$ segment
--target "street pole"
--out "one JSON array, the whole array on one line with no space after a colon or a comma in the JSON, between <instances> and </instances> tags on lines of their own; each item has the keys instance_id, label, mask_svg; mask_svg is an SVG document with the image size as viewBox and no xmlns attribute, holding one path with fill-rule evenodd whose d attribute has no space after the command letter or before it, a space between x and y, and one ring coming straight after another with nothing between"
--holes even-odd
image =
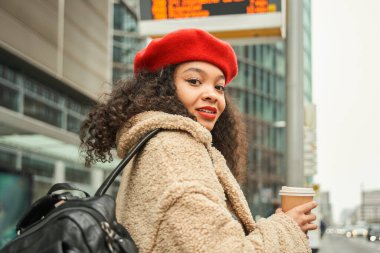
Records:
<instances>
[{"instance_id":1,"label":"street pole","mask_svg":"<svg viewBox=\"0 0 380 253\"><path fill-rule=\"evenodd\" d=\"M286 114L287 118L286 128L287 148L287 172L286 179L287 185L300 187L304 186L304 170L303 153L304 145L303 141L304 121L304 100L303 77L303 0L289 0L287 3L287 19L286 52L287 56L286 73L286 82L287 88L286 92L287 96L287 110Z\"/></svg>"}]
</instances>

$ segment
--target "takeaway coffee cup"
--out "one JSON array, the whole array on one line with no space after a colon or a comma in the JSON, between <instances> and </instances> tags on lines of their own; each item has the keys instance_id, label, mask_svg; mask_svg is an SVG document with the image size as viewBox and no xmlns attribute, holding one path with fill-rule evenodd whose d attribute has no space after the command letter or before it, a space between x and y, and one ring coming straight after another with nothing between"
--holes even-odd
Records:
<instances>
[{"instance_id":1,"label":"takeaway coffee cup","mask_svg":"<svg viewBox=\"0 0 380 253\"><path fill-rule=\"evenodd\" d=\"M284 212L286 212L291 209L295 207L312 201L315 194L314 190L311 188L305 188L291 187L283 186L279 193L281 197L281 207Z\"/></svg>"}]
</instances>

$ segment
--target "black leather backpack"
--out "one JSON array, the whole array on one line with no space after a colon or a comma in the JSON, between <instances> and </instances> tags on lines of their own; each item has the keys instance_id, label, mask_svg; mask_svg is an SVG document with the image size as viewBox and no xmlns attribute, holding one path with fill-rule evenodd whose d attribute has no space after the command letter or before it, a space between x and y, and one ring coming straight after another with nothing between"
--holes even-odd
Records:
<instances>
[{"instance_id":1,"label":"black leather backpack","mask_svg":"<svg viewBox=\"0 0 380 253\"><path fill-rule=\"evenodd\" d=\"M115 179L135 154L141 150L147 141L157 133L161 129L156 129L146 135L127 155L107 178L96 192L94 197L90 197L87 193L72 186L66 183L56 184L52 186L47 195L36 201L19 222L16 229L19 235L2 249L1 248L0 253L103 253L107 252L137 253L138 251L133 240L127 230L115 220L115 203L113 198L105 193Z\"/></svg>"}]
</instances>

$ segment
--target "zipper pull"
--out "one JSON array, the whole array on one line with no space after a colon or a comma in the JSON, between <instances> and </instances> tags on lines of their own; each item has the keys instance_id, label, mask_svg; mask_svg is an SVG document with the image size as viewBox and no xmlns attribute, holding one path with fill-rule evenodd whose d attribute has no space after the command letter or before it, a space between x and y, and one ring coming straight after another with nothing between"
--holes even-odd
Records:
<instances>
[{"instance_id":1,"label":"zipper pull","mask_svg":"<svg viewBox=\"0 0 380 253\"><path fill-rule=\"evenodd\" d=\"M101 227L106 234L106 242L109 249L111 253L114 253L115 251L115 249L113 245L113 241L115 234L115 232L111 227L108 222L104 221L101 222Z\"/></svg>"}]
</instances>

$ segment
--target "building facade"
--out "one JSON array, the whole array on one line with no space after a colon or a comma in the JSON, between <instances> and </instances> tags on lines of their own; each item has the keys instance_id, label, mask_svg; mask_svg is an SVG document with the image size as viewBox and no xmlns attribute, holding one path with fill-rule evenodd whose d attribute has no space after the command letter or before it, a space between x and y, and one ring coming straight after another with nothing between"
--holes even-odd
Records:
<instances>
[{"instance_id":1,"label":"building facade","mask_svg":"<svg viewBox=\"0 0 380 253\"><path fill-rule=\"evenodd\" d=\"M81 124L90 107L101 93L111 91L112 59L112 10L113 6L111 1L27 1L0 1L0 95L0 162L6 169L25 172L33 174L33 200L45 194L52 183L65 181L74 183L91 192L103 180L104 172L111 165L99 165L90 170L83 168L83 161L78 152L79 143L78 133Z\"/></svg>"},{"instance_id":2,"label":"building facade","mask_svg":"<svg viewBox=\"0 0 380 253\"><path fill-rule=\"evenodd\" d=\"M368 224L375 223L380 223L380 190L374 190L372 191L362 191L361 197L360 216L360 220L363 221L367 222Z\"/></svg>"},{"instance_id":3,"label":"building facade","mask_svg":"<svg viewBox=\"0 0 380 253\"><path fill-rule=\"evenodd\" d=\"M285 42L278 42L273 44L266 44L234 47L238 59L239 69L239 73L228 90L233 97L240 110L244 115L247 127L249 149L248 154L248 164L246 184L244 188L250 208L255 215L267 216L273 212L273 205L277 198L278 192L281 186L285 184L285 113L286 104L285 81Z\"/></svg>"},{"instance_id":4,"label":"building facade","mask_svg":"<svg viewBox=\"0 0 380 253\"><path fill-rule=\"evenodd\" d=\"M229 89L245 118L247 126L249 150L248 157L247 183L244 189L252 212L256 215L267 216L274 212L275 205L279 203L278 193L281 186L287 184L286 147L287 138L286 134L287 110L287 92L286 83L287 45L286 41L279 41L275 43L234 47L239 63L239 74ZM304 96L303 137L303 167L305 178L304 185L313 187L313 177L316 173L316 107L313 103L312 88L312 67L311 20L311 0L303 0L302 20L303 24L302 29L303 33L301 37L303 48L303 66L302 70L303 76L302 81Z\"/></svg>"}]
</instances>

